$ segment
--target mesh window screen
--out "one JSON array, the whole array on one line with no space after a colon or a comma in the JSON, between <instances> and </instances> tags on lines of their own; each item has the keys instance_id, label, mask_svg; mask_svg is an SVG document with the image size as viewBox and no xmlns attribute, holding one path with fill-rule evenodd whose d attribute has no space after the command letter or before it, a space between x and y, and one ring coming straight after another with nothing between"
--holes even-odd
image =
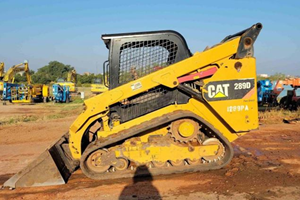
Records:
<instances>
[{"instance_id":1,"label":"mesh window screen","mask_svg":"<svg viewBox=\"0 0 300 200\"><path fill-rule=\"evenodd\" d=\"M123 84L136 79L163 68L175 62L175 59L178 48L176 44L169 40L149 40L147 41L141 41L129 42L125 43L121 46L119 74L119 84Z\"/></svg>"}]
</instances>

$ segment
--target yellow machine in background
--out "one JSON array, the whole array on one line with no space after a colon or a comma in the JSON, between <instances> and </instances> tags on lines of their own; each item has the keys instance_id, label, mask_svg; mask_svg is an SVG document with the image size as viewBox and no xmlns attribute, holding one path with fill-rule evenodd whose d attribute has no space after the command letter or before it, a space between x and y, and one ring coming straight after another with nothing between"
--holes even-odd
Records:
<instances>
[{"instance_id":1,"label":"yellow machine in background","mask_svg":"<svg viewBox=\"0 0 300 200\"><path fill-rule=\"evenodd\" d=\"M77 91L76 85L77 79L77 74L75 69L74 69L69 72L68 71L67 79L68 80L66 80L62 78L58 79L57 82L58 84L62 86L66 86L69 87L69 92L72 93L76 93Z\"/></svg>"},{"instance_id":2,"label":"yellow machine in background","mask_svg":"<svg viewBox=\"0 0 300 200\"><path fill-rule=\"evenodd\" d=\"M12 103L29 103L36 102L47 101L47 100L49 96L49 88L47 85L39 84L31 84L31 78L28 61L25 60L24 63L21 63L10 68L6 73L3 79L4 82L9 83L14 83L15 77L15 75L19 72L24 72L26 77L27 83L27 84L22 87L18 87L17 95L12 99L11 100Z\"/></svg>"},{"instance_id":3,"label":"yellow machine in background","mask_svg":"<svg viewBox=\"0 0 300 200\"><path fill-rule=\"evenodd\" d=\"M22 87L18 87L17 89L11 88L11 94L3 96L3 100L6 101L6 96L10 96L9 102L10 101L16 103L20 102L25 103L30 103L31 101L31 92L28 86L31 82L29 71L28 63L25 59L24 63L22 63L12 66L6 73L3 79L3 81L4 83L13 84L15 80L15 75L20 72L24 72L26 76L27 81L27 85ZM4 86L3 90L7 90Z\"/></svg>"},{"instance_id":4,"label":"yellow machine in background","mask_svg":"<svg viewBox=\"0 0 300 200\"><path fill-rule=\"evenodd\" d=\"M31 85L31 93L33 100L33 102L43 102L45 103L49 101L50 99L49 87L48 85L40 84L35 84Z\"/></svg>"},{"instance_id":5,"label":"yellow machine in background","mask_svg":"<svg viewBox=\"0 0 300 200\"><path fill-rule=\"evenodd\" d=\"M79 166L84 174L93 179L108 179L130 177L149 174L155 175L179 173L218 169L228 164L233 156L233 150L231 142L250 131L258 128L258 118L255 58L253 54L253 45L263 26L259 23L245 30L229 36L216 45L206 49L202 52L191 53L183 36L174 31L159 31L103 35L102 39L109 50L109 90L84 102L84 110L78 117L64 136L27 167L5 182L4 186L13 188L18 187L63 184L67 181L69 177Z\"/></svg>"},{"instance_id":6,"label":"yellow machine in background","mask_svg":"<svg viewBox=\"0 0 300 200\"><path fill-rule=\"evenodd\" d=\"M95 79L94 79L93 83L91 85L91 92L94 94L100 94L108 90L108 88L103 84L101 79L99 78Z\"/></svg>"},{"instance_id":7,"label":"yellow machine in background","mask_svg":"<svg viewBox=\"0 0 300 200\"><path fill-rule=\"evenodd\" d=\"M5 67L4 62L0 62L0 100L2 98L3 88L3 79L5 74L4 71L4 65Z\"/></svg>"},{"instance_id":8,"label":"yellow machine in background","mask_svg":"<svg viewBox=\"0 0 300 200\"><path fill-rule=\"evenodd\" d=\"M0 78L3 78L4 76L4 66L5 66L3 62L0 62Z\"/></svg>"},{"instance_id":9,"label":"yellow machine in background","mask_svg":"<svg viewBox=\"0 0 300 200\"><path fill-rule=\"evenodd\" d=\"M14 83L15 77L15 75L19 72L25 72L27 79L27 83L30 83L30 77L29 72L28 63L25 59L24 63L21 63L13 66L6 72L4 77L3 80L4 82L13 83Z\"/></svg>"}]
</instances>

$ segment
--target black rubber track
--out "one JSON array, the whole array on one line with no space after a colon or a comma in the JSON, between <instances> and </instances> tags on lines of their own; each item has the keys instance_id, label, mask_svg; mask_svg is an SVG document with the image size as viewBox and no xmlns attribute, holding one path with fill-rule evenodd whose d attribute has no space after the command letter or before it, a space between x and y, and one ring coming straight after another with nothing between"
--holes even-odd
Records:
<instances>
[{"instance_id":1,"label":"black rubber track","mask_svg":"<svg viewBox=\"0 0 300 200\"><path fill-rule=\"evenodd\" d=\"M101 180L123 178L127 178L139 176L146 176L151 175L153 176L167 174L184 173L191 172L204 171L216 169L219 169L227 165L231 160L233 156L233 149L230 143L222 134L206 121L202 118L189 111L175 111L175 112L163 115L162 116L142 123L133 127L128 130L124 130L109 137L104 141L100 143L99 141L91 143L85 150L81 158L80 163L80 167L84 174L88 177L92 179ZM191 118L196 120L202 123L203 127L208 129L213 135L221 141L225 148L225 154L221 160L215 162L207 163L200 163L197 165L188 165L176 167L173 166L160 168L149 168L146 170L139 170L139 171L127 169L127 170L111 172L102 173L100 174L91 172L84 163L89 155L93 152L99 149L108 148L115 144L137 135L148 130L182 118Z\"/></svg>"}]
</instances>

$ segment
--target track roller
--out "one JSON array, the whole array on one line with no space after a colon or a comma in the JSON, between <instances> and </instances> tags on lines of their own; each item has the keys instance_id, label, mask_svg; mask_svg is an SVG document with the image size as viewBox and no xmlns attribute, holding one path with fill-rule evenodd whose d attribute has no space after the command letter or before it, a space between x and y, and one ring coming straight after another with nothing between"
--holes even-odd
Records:
<instances>
[{"instance_id":1,"label":"track roller","mask_svg":"<svg viewBox=\"0 0 300 200\"><path fill-rule=\"evenodd\" d=\"M113 166L118 170L121 171L127 169L129 165L129 161L125 158L120 157L118 158L117 159L117 164Z\"/></svg>"}]
</instances>

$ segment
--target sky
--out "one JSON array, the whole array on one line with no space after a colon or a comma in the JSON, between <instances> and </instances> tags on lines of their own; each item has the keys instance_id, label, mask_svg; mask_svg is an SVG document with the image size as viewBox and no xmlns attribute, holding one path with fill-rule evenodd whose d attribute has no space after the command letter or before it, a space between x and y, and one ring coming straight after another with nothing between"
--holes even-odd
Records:
<instances>
[{"instance_id":1,"label":"sky","mask_svg":"<svg viewBox=\"0 0 300 200\"><path fill-rule=\"evenodd\" d=\"M243 30L258 22L263 23L263 28L255 44L255 56L257 60L257 73L265 73L269 74L282 73L293 75L300 75L300 0L285 1L277 0L226 1L222 0L200 1L177 0L169 1L157 0L147 1L129 1L73 0L53 0L49 1L33 0L0 0L0 61L5 62L6 70L13 65L28 60L30 68L35 71L40 68L55 60L73 66L80 73L87 72L98 73L102 72L102 63L108 59L108 52L101 38L102 34L161 30L176 30L184 36L192 53L203 50L207 46L211 46L219 42L226 36Z\"/></svg>"}]
</instances>

